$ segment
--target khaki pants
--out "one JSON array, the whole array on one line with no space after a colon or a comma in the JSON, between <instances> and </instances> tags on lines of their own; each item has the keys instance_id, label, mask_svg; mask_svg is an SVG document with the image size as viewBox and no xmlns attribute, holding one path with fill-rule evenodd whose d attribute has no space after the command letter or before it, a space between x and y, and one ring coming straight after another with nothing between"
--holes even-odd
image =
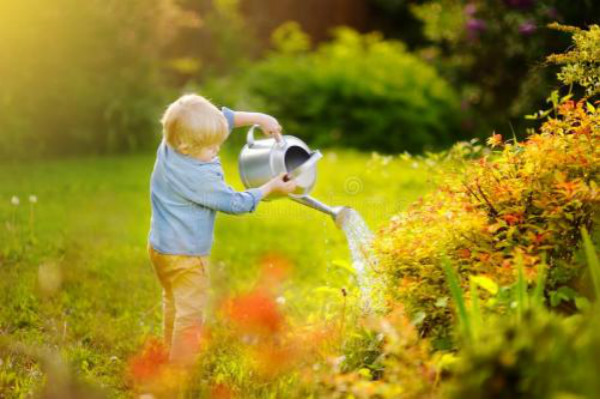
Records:
<instances>
[{"instance_id":1,"label":"khaki pants","mask_svg":"<svg viewBox=\"0 0 600 399\"><path fill-rule=\"evenodd\" d=\"M200 348L204 312L207 302L208 280L207 276L208 262L208 256L193 256L160 254L150 246L148 248L151 261L163 289L162 303L163 307L163 331L165 343L169 349L169 361L179 365L187 366L193 363Z\"/></svg>"}]
</instances>

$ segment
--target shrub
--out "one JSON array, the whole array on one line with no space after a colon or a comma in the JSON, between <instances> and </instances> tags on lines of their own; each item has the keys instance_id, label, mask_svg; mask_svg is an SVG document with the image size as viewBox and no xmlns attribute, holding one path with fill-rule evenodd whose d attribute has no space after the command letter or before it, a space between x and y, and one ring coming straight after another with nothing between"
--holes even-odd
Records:
<instances>
[{"instance_id":1,"label":"shrub","mask_svg":"<svg viewBox=\"0 0 600 399\"><path fill-rule=\"evenodd\" d=\"M333 41L321 45L314 51L309 51L309 39L293 24L286 24L273 34L277 50L249 70L247 77L247 89L255 98L255 104L278 117L287 131L308 138L316 145L340 145L391 152L405 150L415 151L442 146L450 143L459 137L456 97L450 88L434 69L407 51L403 43L383 40L377 33L362 35L347 28L336 29Z\"/></svg>"},{"instance_id":2,"label":"shrub","mask_svg":"<svg viewBox=\"0 0 600 399\"><path fill-rule=\"evenodd\" d=\"M575 5L571 3L554 0L537 1L533 0L503 0L493 1L471 0L467 2L455 0L429 0L407 6L423 25L423 35L428 41L426 46L419 49L422 56L434 63L440 72L458 90L465 113L465 127L475 132L504 128L511 123L519 130L528 123L522 119L522 115L541 105L553 83L553 70L541 68L541 62L548 51L557 51L568 45L568 41L544 27L551 21L563 20L578 24L587 20L586 15L595 15L597 6L591 3Z\"/></svg>"},{"instance_id":3,"label":"shrub","mask_svg":"<svg viewBox=\"0 0 600 399\"><path fill-rule=\"evenodd\" d=\"M448 174L439 189L412 206L409 210L396 216L379 232L375 247L394 283L390 288L394 297L407 305L410 315L422 314L421 330L439 337L445 335L452 315L443 300L448 296L440 261L444 254L450 257L461 276L465 287L470 275L480 275L498 285L509 285L514 282L517 263L523 262L526 278L533 280L545 253L549 268L548 290L554 290L572 280L578 271L573 256L580 240L580 227L591 228L600 197L596 183L600 177L600 153L597 148L600 140L600 112L588 103L567 101L557 109L558 115L545 122L538 133L531 134L525 142L503 142L500 135L493 135L489 141L492 146L501 149L476 161L471 161L454 174Z\"/></svg>"}]
</instances>

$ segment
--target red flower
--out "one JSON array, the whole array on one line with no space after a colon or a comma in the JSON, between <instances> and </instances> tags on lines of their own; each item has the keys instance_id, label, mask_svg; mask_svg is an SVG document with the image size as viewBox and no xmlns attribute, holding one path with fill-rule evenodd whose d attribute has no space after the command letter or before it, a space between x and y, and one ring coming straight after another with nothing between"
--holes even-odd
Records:
<instances>
[{"instance_id":1,"label":"red flower","mask_svg":"<svg viewBox=\"0 0 600 399\"><path fill-rule=\"evenodd\" d=\"M226 311L228 316L239 328L245 332L263 334L273 334L279 332L283 326L283 316L279 310L274 299L264 292L256 290L247 294L238 296L229 301L226 305Z\"/></svg>"},{"instance_id":2,"label":"red flower","mask_svg":"<svg viewBox=\"0 0 600 399\"><path fill-rule=\"evenodd\" d=\"M145 342L141 352L130 359L128 366L129 374L135 383L144 383L153 380L160 376L168 362L168 351L162 342L156 338L150 338Z\"/></svg>"}]
</instances>

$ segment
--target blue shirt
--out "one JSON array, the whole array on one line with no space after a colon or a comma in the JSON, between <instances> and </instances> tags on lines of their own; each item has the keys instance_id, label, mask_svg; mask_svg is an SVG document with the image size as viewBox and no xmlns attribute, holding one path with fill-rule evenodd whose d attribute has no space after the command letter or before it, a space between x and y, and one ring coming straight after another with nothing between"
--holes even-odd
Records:
<instances>
[{"instance_id":1,"label":"blue shirt","mask_svg":"<svg viewBox=\"0 0 600 399\"><path fill-rule=\"evenodd\" d=\"M237 192L225 183L223 170L218 156L207 162L204 162L177 152L163 140L159 146L150 184L152 213L149 240L151 246L159 253L183 255L209 255L213 243L215 216L217 211L233 214L240 214L254 211L262 196L262 191L257 188L247 190L243 192ZM227 119L230 131L233 127L233 112L223 107L223 112Z\"/></svg>"}]
</instances>

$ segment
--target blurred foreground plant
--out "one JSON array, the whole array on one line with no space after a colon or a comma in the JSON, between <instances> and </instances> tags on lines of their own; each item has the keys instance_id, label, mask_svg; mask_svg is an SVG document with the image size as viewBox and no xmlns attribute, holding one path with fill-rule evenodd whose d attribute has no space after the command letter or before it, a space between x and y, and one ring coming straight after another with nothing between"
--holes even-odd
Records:
<instances>
[{"instance_id":1,"label":"blurred foreground plant","mask_svg":"<svg viewBox=\"0 0 600 399\"><path fill-rule=\"evenodd\" d=\"M600 322L597 312L598 300L600 292L600 263L586 229L582 228L583 243L591 276L594 283L596 303L582 314L566 317L549 311L544 307L541 295L545 283L544 278L539 278L533 293L528 292L521 265L515 291L513 312L507 315L486 317L473 326L469 334L463 331L461 352L451 367L451 378L443 389L449 398L499 399L506 398L529 398L536 399L574 397L597 397L600 393L600 385L596 378L600 365L600 341L596 333ZM459 317L462 325L466 325L480 317L475 300L476 296L472 296L470 309L461 313ZM453 299L465 308L462 292L453 292ZM451 267L447 265L449 282L454 274Z\"/></svg>"}]
</instances>

